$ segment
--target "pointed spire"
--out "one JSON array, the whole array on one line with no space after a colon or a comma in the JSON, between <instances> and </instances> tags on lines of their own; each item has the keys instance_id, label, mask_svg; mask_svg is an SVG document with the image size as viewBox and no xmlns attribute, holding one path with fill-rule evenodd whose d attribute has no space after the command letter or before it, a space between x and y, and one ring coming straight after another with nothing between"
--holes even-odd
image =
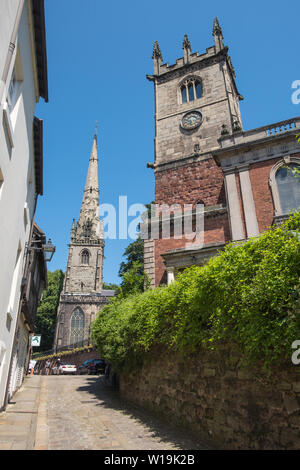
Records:
<instances>
[{"instance_id":1,"label":"pointed spire","mask_svg":"<svg viewBox=\"0 0 300 470\"><path fill-rule=\"evenodd\" d=\"M183 49L187 49L191 50L191 45L187 35L186 33L184 36L183 46L182 47Z\"/></svg>"},{"instance_id":2,"label":"pointed spire","mask_svg":"<svg viewBox=\"0 0 300 470\"><path fill-rule=\"evenodd\" d=\"M158 58L162 59L162 56L159 46L157 39L154 44L153 50L152 59L156 59Z\"/></svg>"},{"instance_id":3,"label":"pointed spire","mask_svg":"<svg viewBox=\"0 0 300 470\"><path fill-rule=\"evenodd\" d=\"M80 239L85 238L96 240L100 238L99 203L98 171L98 161L97 138L98 129L96 125L90 157L84 192L82 202L80 214L76 229L76 238Z\"/></svg>"},{"instance_id":4,"label":"pointed spire","mask_svg":"<svg viewBox=\"0 0 300 470\"><path fill-rule=\"evenodd\" d=\"M218 19L216 16L214 19L213 32L213 36L218 35L222 36L223 39L223 37L222 30L218 21Z\"/></svg>"},{"instance_id":5,"label":"pointed spire","mask_svg":"<svg viewBox=\"0 0 300 470\"><path fill-rule=\"evenodd\" d=\"M191 50L191 45L187 35L186 33L184 36L184 39L182 47L184 51L184 62L186 63L190 62L189 61Z\"/></svg>"},{"instance_id":6,"label":"pointed spire","mask_svg":"<svg viewBox=\"0 0 300 470\"><path fill-rule=\"evenodd\" d=\"M218 21L217 17L215 17L213 27L213 31L212 35L214 36L215 45L215 49L217 53L218 52L224 48L223 41L223 35L222 30Z\"/></svg>"},{"instance_id":7,"label":"pointed spire","mask_svg":"<svg viewBox=\"0 0 300 470\"><path fill-rule=\"evenodd\" d=\"M156 40L154 44L152 58L154 62L154 74L157 75L159 74L159 68L162 63L163 58L160 50L159 45L157 41Z\"/></svg>"}]
</instances>

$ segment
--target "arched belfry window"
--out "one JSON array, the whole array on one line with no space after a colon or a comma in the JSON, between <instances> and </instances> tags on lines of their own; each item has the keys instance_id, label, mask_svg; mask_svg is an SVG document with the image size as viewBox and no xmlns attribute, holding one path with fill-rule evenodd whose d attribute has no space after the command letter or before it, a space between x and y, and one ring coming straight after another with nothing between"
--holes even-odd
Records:
<instances>
[{"instance_id":1,"label":"arched belfry window","mask_svg":"<svg viewBox=\"0 0 300 470\"><path fill-rule=\"evenodd\" d=\"M180 88L181 92L181 97L182 103L185 103L193 101L202 97L202 85L200 79L192 77L187 79L186 79Z\"/></svg>"},{"instance_id":2,"label":"arched belfry window","mask_svg":"<svg viewBox=\"0 0 300 470\"><path fill-rule=\"evenodd\" d=\"M70 345L71 345L83 342L84 338L84 326L85 322L84 318L84 314L81 308L77 307L74 311L71 318L71 322L70 341Z\"/></svg>"},{"instance_id":3,"label":"arched belfry window","mask_svg":"<svg viewBox=\"0 0 300 470\"><path fill-rule=\"evenodd\" d=\"M273 195L273 199L275 208L275 215L287 215L291 212L300 208L300 177L296 174L295 170L300 171L300 158L288 158L286 161L282 160L276 164L274 166L271 171L270 178L270 183Z\"/></svg>"},{"instance_id":4,"label":"arched belfry window","mask_svg":"<svg viewBox=\"0 0 300 470\"><path fill-rule=\"evenodd\" d=\"M81 264L89 265L90 254L88 250L83 250L81 254Z\"/></svg>"}]
</instances>

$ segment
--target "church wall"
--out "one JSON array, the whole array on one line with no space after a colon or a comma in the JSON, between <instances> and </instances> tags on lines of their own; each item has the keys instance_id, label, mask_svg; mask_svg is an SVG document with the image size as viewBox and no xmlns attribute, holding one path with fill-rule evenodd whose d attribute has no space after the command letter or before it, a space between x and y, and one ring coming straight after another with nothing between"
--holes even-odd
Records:
<instances>
[{"instance_id":1,"label":"church wall","mask_svg":"<svg viewBox=\"0 0 300 470\"><path fill-rule=\"evenodd\" d=\"M212 206L220 204L226 204L226 199L224 185L224 179L222 170L218 167L212 157L198 162L162 171L157 171L155 175L155 198L156 204L191 204L195 205L202 200L205 206Z\"/></svg>"},{"instance_id":2,"label":"church wall","mask_svg":"<svg viewBox=\"0 0 300 470\"><path fill-rule=\"evenodd\" d=\"M184 249L186 245L191 243L191 240L189 240L184 237L181 239L176 239L171 237L167 239L161 239L155 240L154 261L155 259L155 285L165 284L167 283L166 268L164 261L161 255L165 253L169 250ZM204 219L204 234L203 243L206 245L217 243L226 243L230 238L229 222L227 214L219 217L209 217Z\"/></svg>"},{"instance_id":3,"label":"church wall","mask_svg":"<svg viewBox=\"0 0 300 470\"><path fill-rule=\"evenodd\" d=\"M272 168L275 164L281 158L276 158L251 165L250 170L250 177L255 204L258 223L260 232L265 231L268 227L272 225L274 216L274 205L271 190L269 183L270 173Z\"/></svg>"},{"instance_id":4,"label":"church wall","mask_svg":"<svg viewBox=\"0 0 300 470\"><path fill-rule=\"evenodd\" d=\"M186 165L156 172L156 204L177 204L181 205L186 204L191 204L194 206L198 203L202 202L206 206L216 206L221 204L226 205L226 199L223 173L212 158L209 158L204 160ZM224 243L230 240L230 236L228 214L224 216L215 218L209 217L205 217L204 226L204 245L220 242ZM155 285L166 283L165 265L161 255L167 251L185 247L187 242L191 242L184 238L180 240L171 238L162 240L155 240Z\"/></svg>"},{"instance_id":5,"label":"church wall","mask_svg":"<svg viewBox=\"0 0 300 470\"><path fill-rule=\"evenodd\" d=\"M100 285L102 270L97 271L97 267L100 267L100 262L99 257L102 258L102 250L99 246L85 245L71 245L69 254L67 272L65 288L65 292L72 292L81 293L79 292L89 293L95 291L100 293L101 287ZM81 259L82 250L88 250L90 256L89 261L89 265L82 264ZM97 281L95 280L97 275Z\"/></svg>"},{"instance_id":6,"label":"church wall","mask_svg":"<svg viewBox=\"0 0 300 470\"><path fill-rule=\"evenodd\" d=\"M90 300L87 296L81 295L70 295L70 297L66 296L62 297L59 305L56 338L55 342L58 347L67 346L70 344L71 320L74 310L78 307L83 311L85 319L84 328L84 336L83 341L88 341L90 338L90 325L93 320L95 320L98 313L109 300L104 296L96 300L94 296L90 296Z\"/></svg>"}]
</instances>

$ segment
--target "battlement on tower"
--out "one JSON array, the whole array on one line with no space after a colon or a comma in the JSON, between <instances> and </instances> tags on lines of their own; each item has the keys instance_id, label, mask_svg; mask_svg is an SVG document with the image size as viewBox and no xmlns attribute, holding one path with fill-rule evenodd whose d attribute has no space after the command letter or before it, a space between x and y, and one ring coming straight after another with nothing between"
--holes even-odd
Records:
<instances>
[{"instance_id":1,"label":"battlement on tower","mask_svg":"<svg viewBox=\"0 0 300 470\"><path fill-rule=\"evenodd\" d=\"M161 64L158 71L158 75L161 75L188 65L193 64L197 62L205 60L215 55L216 55L215 48L213 45L212 47L206 48L206 52L202 54L198 53L200 52L195 52L189 55L189 62L187 63L185 62L184 57L177 59L175 64L170 65L169 63Z\"/></svg>"}]
</instances>

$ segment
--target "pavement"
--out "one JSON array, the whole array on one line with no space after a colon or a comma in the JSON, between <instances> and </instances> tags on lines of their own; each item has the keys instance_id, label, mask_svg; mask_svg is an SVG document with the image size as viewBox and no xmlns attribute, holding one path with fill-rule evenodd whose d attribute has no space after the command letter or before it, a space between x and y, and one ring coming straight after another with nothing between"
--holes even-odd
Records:
<instances>
[{"instance_id":1,"label":"pavement","mask_svg":"<svg viewBox=\"0 0 300 470\"><path fill-rule=\"evenodd\" d=\"M0 450L32 450L35 445L35 440L39 410L42 376L26 376L22 386L14 396L4 412L0 413Z\"/></svg>"},{"instance_id":2,"label":"pavement","mask_svg":"<svg viewBox=\"0 0 300 470\"><path fill-rule=\"evenodd\" d=\"M175 428L139 407L122 400L118 392L107 386L104 376L30 376L25 377L22 387L15 395L5 411L0 414L0 450L135 450L202 450L209 448L182 428Z\"/></svg>"}]
</instances>

